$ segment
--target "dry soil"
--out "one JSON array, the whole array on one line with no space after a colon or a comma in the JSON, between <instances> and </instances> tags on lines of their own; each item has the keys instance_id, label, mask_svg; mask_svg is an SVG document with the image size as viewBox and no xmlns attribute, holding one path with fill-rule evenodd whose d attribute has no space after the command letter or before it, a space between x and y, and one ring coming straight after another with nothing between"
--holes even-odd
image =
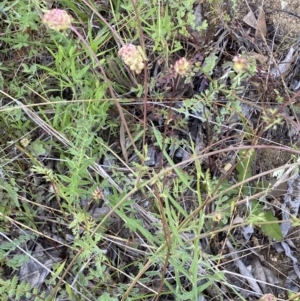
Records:
<instances>
[{"instance_id":1,"label":"dry soil","mask_svg":"<svg viewBox=\"0 0 300 301\"><path fill-rule=\"evenodd\" d=\"M300 0L242 0L238 0L239 4L238 3L239 11L239 15L244 14L246 15L249 12L249 8L254 6L256 7L260 7L262 6L266 14L267 22L271 23L275 28L280 35L287 35L292 38L300 39Z\"/></svg>"}]
</instances>

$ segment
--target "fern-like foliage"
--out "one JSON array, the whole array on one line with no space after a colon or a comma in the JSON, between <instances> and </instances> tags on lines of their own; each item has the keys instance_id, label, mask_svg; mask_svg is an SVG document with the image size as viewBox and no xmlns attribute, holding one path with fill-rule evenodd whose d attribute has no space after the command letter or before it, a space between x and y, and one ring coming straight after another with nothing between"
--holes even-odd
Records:
<instances>
[{"instance_id":1,"label":"fern-like foliage","mask_svg":"<svg viewBox=\"0 0 300 301\"><path fill-rule=\"evenodd\" d=\"M16 270L25 263L29 261L29 257L24 254L12 254L16 249L18 247L24 248L26 243L27 242L34 239L36 235L32 234L24 234L26 235L21 235L18 237L10 241L6 241L6 242L0 244L0 261L6 260L6 265Z\"/></svg>"},{"instance_id":2,"label":"fern-like foliage","mask_svg":"<svg viewBox=\"0 0 300 301\"><path fill-rule=\"evenodd\" d=\"M24 282L19 282L19 280L17 276L15 276L11 279L7 280L0 279L0 291L1 301L12 300L10 299L20 300L22 296L23 297L26 297L28 299L33 295L37 293L35 288L32 292L30 287L30 283L23 281Z\"/></svg>"}]
</instances>

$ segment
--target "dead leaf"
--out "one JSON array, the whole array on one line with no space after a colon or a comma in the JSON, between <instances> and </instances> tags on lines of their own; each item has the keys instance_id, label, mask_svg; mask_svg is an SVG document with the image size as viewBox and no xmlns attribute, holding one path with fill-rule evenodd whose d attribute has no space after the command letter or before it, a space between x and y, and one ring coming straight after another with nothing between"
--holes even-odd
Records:
<instances>
[{"instance_id":1,"label":"dead leaf","mask_svg":"<svg viewBox=\"0 0 300 301\"><path fill-rule=\"evenodd\" d=\"M257 29L257 21L253 12L251 11L249 11L249 12L243 19L244 22L251 27L255 29Z\"/></svg>"},{"instance_id":2,"label":"dead leaf","mask_svg":"<svg viewBox=\"0 0 300 301\"><path fill-rule=\"evenodd\" d=\"M253 276L239 257L236 251L229 240L228 241L227 239L226 244L229 250L229 254L235 262L235 263L238 268L241 275L242 276L244 276L247 281L249 285L256 293L261 294L262 294L262 292L258 284Z\"/></svg>"},{"instance_id":3,"label":"dead leaf","mask_svg":"<svg viewBox=\"0 0 300 301\"><path fill-rule=\"evenodd\" d=\"M275 78L277 78L282 75L286 73L289 69L292 63L292 60L295 50L293 47L291 47L287 55L282 62L278 63L278 67L275 67L271 69L270 74Z\"/></svg>"},{"instance_id":4,"label":"dead leaf","mask_svg":"<svg viewBox=\"0 0 300 301\"><path fill-rule=\"evenodd\" d=\"M257 38L266 37L266 36L267 31L266 24L265 12L261 7L258 11L258 19L257 19L252 11L249 11L249 12L243 19L244 22L249 26L255 29L256 29L255 36L256 40Z\"/></svg>"},{"instance_id":5,"label":"dead leaf","mask_svg":"<svg viewBox=\"0 0 300 301\"><path fill-rule=\"evenodd\" d=\"M258 39L263 37L266 38L267 31L266 24L265 12L264 11L261 7L259 10L259 12L257 22L257 26L255 34L255 38Z\"/></svg>"},{"instance_id":6,"label":"dead leaf","mask_svg":"<svg viewBox=\"0 0 300 301\"><path fill-rule=\"evenodd\" d=\"M263 55L258 53L252 52L251 53L247 53L245 54L246 58L254 58L257 62L258 63L261 65L262 65L266 64L269 60L268 56Z\"/></svg>"},{"instance_id":7,"label":"dead leaf","mask_svg":"<svg viewBox=\"0 0 300 301\"><path fill-rule=\"evenodd\" d=\"M43 247L38 243L35 250L30 258L30 260L22 265L19 271L20 279L29 282L32 288L34 287L38 287L43 284L46 278L51 271L53 264L61 260L61 258L49 258L45 252Z\"/></svg>"},{"instance_id":8,"label":"dead leaf","mask_svg":"<svg viewBox=\"0 0 300 301\"><path fill-rule=\"evenodd\" d=\"M245 222L245 219L239 216L236 216L233 221L234 226L236 224L240 224Z\"/></svg>"},{"instance_id":9,"label":"dead leaf","mask_svg":"<svg viewBox=\"0 0 300 301\"><path fill-rule=\"evenodd\" d=\"M259 284L263 292L266 293L266 278L263 267L260 262L256 257L252 262L253 270L252 268L252 273L255 279L259 281Z\"/></svg>"}]
</instances>

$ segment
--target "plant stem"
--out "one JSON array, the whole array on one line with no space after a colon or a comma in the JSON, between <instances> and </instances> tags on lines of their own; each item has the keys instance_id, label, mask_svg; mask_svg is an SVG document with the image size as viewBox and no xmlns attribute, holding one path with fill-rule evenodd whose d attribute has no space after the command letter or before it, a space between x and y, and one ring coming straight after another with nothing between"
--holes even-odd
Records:
<instances>
[{"instance_id":1,"label":"plant stem","mask_svg":"<svg viewBox=\"0 0 300 301\"><path fill-rule=\"evenodd\" d=\"M107 77L105 72L99 60L94 52L90 46L83 37L74 26L70 26L71 29L78 37L87 48L97 64L102 74L111 96L119 112L122 123L126 130L130 140L134 148L137 149L133 139L130 132L123 113L122 108L115 95L113 89L109 80Z\"/></svg>"}]
</instances>

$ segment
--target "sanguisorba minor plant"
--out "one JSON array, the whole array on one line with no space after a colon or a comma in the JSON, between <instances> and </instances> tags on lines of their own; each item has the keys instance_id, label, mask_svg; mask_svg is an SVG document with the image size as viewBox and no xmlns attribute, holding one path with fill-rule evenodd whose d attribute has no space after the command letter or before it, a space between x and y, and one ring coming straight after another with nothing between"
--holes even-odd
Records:
<instances>
[{"instance_id":1,"label":"sanguisorba minor plant","mask_svg":"<svg viewBox=\"0 0 300 301\"><path fill-rule=\"evenodd\" d=\"M150 139L155 141L154 146L161 150L167 165L154 168L138 163L150 161L149 157L143 159L138 146L148 155L148 146L139 144L141 133L133 135L127 123L112 79L107 76L102 61L94 50L98 48L90 43L73 24L73 19L64 9L51 9L43 15L42 21L50 30L50 36L53 31L71 32L75 35L53 34L54 47L47 47L56 62L54 68L44 66L40 69L66 83L74 90L74 94L86 99L76 99L80 105L74 105L73 101L62 103L53 96L50 113L41 110L36 114L30 115L43 131L58 139L65 146L60 148L56 140L48 142L40 139L22 141L22 150L34 163L30 170L38 184L42 180L49 184L49 198L39 198L31 210L29 205L24 205L24 211L28 214L25 226L41 234L34 220L44 207L56 217L54 221L44 216L45 223L39 222L43 227L51 224L54 233L66 231L71 239L62 243L55 237L52 242L57 249L68 247L68 258L62 256L60 261L53 266L54 273L46 281L47 289L38 296L50 301L58 296L70 300L147 300L170 294L178 300L198 300L209 286L218 289L216 281L224 281L224 276L214 263L219 257L203 253L199 238L202 234L205 220L202 197L204 182L207 188L214 186L209 174L203 172L195 147L187 147L191 156L187 163L195 165L196 173L192 176L175 164L167 149L188 143L173 136L165 136L154 125L149 127ZM175 33L185 34L186 20L180 17L188 13L188 19L193 21L192 8L195 2L190 0L182 7L180 1L173 1L158 9L150 7L160 13L165 12L150 24L146 18L143 23L148 28L151 37L157 37L153 47L161 52L169 40L173 39L168 9L181 19ZM124 64L120 64L126 72L141 77L147 66L147 57L141 47L131 43L125 43L118 37L119 48L118 53ZM194 67L188 59L183 57L176 60L172 68L176 86L178 81L192 72ZM120 131L122 148L119 152L112 146L108 146L101 137L108 127L113 132ZM106 169L116 170L116 180L104 173L100 173L104 180L99 179L97 159L107 154L113 155L114 159L106 158ZM97 93L84 93L94 75L89 73L92 68L100 70L101 87ZM78 64L77 53L85 53L70 37L78 37L92 62L85 66ZM215 65L217 55L205 58L203 72L210 76ZM181 201L186 191L190 191L196 210L192 211ZM15 245L20 246L33 238L28 236L3 247L2 259L9 248ZM139 160L135 161L129 166L126 157L129 145L133 147ZM217 84L216 80L207 93L207 106L213 102ZM153 211L142 209L138 203L145 194L147 202L153 203ZM112 102L117 109L117 117L110 121L107 117L108 107ZM89 205L96 203L100 207L103 200L103 206L97 216L90 216ZM5 187L18 203L18 191L13 189L13 179L9 179L11 184ZM44 164L52 155L58 162L54 170ZM126 239L113 232L114 224L122 225L120 232L127 234ZM237 71L244 70L243 61L237 59L234 63ZM170 108L165 127L165 134L173 118ZM200 100L196 99L186 101L186 105L193 102L192 106L200 106ZM22 284L15 292L29 290L28 285ZM184 110L176 108L179 113L189 115L188 105ZM13 279L11 283L1 283L6 289L18 280ZM118 169L115 158L124 165L124 169ZM49 199L54 200L58 208L52 208ZM40 116L52 123L52 127L45 123ZM113 264L108 260L107 253L111 253ZM178 41L173 41L177 48L181 48ZM27 123L28 132L33 125ZM111 26L107 24L108 30L115 30ZM108 93L112 99L105 99ZM127 6L135 7L131 2ZM35 287L34 294L39 293ZM89 99L96 98L98 102ZM123 159L118 154L122 152ZM104 232L110 233L105 237Z\"/></svg>"},{"instance_id":2,"label":"sanguisorba minor plant","mask_svg":"<svg viewBox=\"0 0 300 301\"><path fill-rule=\"evenodd\" d=\"M169 268L179 286L181 276L193 283L192 287L188 290L182 287L174 290L174 287L167 284L167 289L181 300L188 298L193 299L197 298L207 285L213 285L214 281L222 279L222 275L218 272L219 277L210 265L207 265L205 275L210 273L209 284L202 285L198 283L198 268L199 262L205 262L201 255L198 243L194 244L188 244L187 249L183 248L186 244L186 238L182 237L178 232L179 220L173 208L176 208L182 218L188 219L188 214L177 202L170 188L163 184L160 177L164 175L165 171L162 171L147 182L140 181L139 187L145 189L149 183L155 186L154 192L151 192L151 196L156 199L159 205L159 211L163 226L161 226L159 220L154 219L159 233L157 239L148 231L140 227L139 223L135 218L134 214L127 215L133 209L130 209L134 200L128 201L125 197L129 198L134 192L137 187L132 189L126 196L122 196L119 202L115 200L115 196L110 198L110 202L115 205L113 209L125 220L128 227L132 229L139 229L139 231L150 245L156 248L152 257L148 262L145 267L141 267L136 279L133 280L132 285L140 281L141 276L144 281L151 281L151 277L158 278L161 282L158 290L160 295L164 281L164 276L161 277L159 270L151 272L147 270L152 266L156 266L156 262L164 265L163 274L166 274ZM119 112L123 125L126 129L129 137L131 137L121 108L110 83L101 64L89 45L76 28L72 26L72 18L63 10L55 9L45 13L43 19L43 23L53 30L65 30L70 29L75 33L85 46L101 71L103 79L107 85L110 94ZM146 57L141 48L132 44L123 44L118 53L130 70L139 75L145 67ZM81 251L76 254L75 259L86 261L91 252L97 252L96 244L100 238L96 231L104 224L105 217L97 226L89 222L85 224L95 229L93 233L95 237L92 239L84 239L80 244L77 240L76 246L81 247ZM184 190L189 189L193 190L191 186L191 180L188 175L175 168L175 173L178 178L174 183L176 193L183 193ZM174 70L178 77L186 75L191 66L190 62L184 58L176 60L174 66ZM167 153L163 141L165 138L154 128L155 135L158 145L163 151L165 156L172 166L174 163ZM74 234L78 235L80 227L76 226L82 224L85 220L84 214L78 212L75 219L71 224ZM195 220L196 224L192 223L183 231L192 230L195 236L201 232L201 225ZM129 300L130 296L134 298L134 291L130 291L134 288L129 287L122 300ZM210 181L201 171L199 166L199 177L206 177L206 181ZM59 281L54 291L50 296L53 297L58 288ZM143 298L138 290L136 293ZM119 290L123 288L119 283ZM136 145L132 139L132 145ZM120 207L120 201L124 203ZM199 199L201 194L199 190ZM191 262L191 253L193 257ZM175 219L174 223L170 222ZM160 206L164 203L164 207Z\"/></svg>"}]
</instances>

